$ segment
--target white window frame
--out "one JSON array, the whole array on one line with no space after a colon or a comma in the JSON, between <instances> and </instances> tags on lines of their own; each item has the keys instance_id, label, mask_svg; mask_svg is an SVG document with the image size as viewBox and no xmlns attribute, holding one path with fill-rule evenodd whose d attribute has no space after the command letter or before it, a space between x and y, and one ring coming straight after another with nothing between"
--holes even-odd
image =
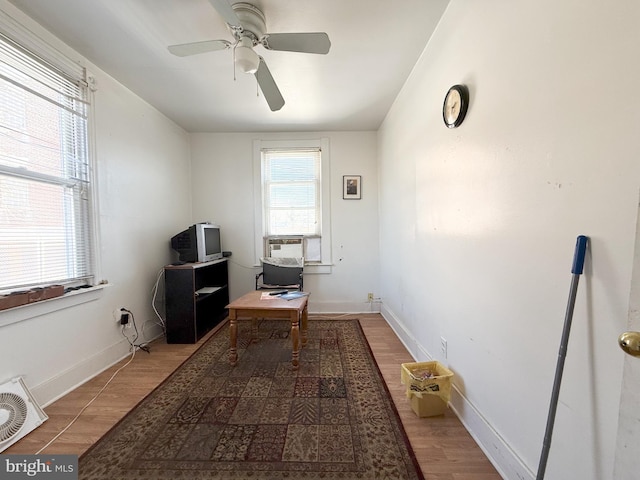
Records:
<instances>
[{"instance_id":1,"label":"white window frame","mask_svg":"<svg viewBox=\"0 0 640 480\"><path fill-rule=\"evenodd\" d=\"M87 247L92 253L90 259L90 267L91 277L87 277L83 283L91 287L72 291L62 296L43 301L27 304L23 306L0 311L0 327L23 320L35 317L83 303L95 300L101 295L101 290L109 284L98 280L100 276L97 212L97 197L95 171L95 155L92 131L94 109L89 107L89 115L87 123L87 149L89 174L88 179L91 186L87 200L90 204L87 227L91 232L88 239ZM88 73L77 59L71 59L44 41L30 27L26 27L5 11L0 11L0 32L22 47L49 63L55 68L71 77L83 80L88 87L88 101L89 105L93 104L93 94L95 90L95 84L92 75Z\"/></svg>"},{"instance_id":2,"label":"white window frame","mask_svg":"<svg viewBox=\"0 0 640 480\"><path fill-rule=\"evenodd\" d=\"M254 227L255 265L260 265L260 260L264 255L265 244L263 235L264 229L263 217L262 190L262 149L319 148L321 152L321 220L322 230L320 243L321 253L321 262L305 263L305 273L329 273L332 262L331 249L331 208L330 186L331 182L330 171L330 161L329 138L324 137L313 139L279 140L253 140L254 191L255 222Z\"/></svg>"}]
</instances>

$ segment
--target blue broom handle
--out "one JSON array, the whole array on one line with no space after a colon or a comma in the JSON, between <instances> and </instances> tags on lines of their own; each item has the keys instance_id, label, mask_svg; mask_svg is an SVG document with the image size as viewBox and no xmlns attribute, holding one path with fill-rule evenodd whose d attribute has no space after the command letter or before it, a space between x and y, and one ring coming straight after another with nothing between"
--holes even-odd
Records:
<instances>
[{"instance_id":1,"label":"blue broom handle","mask_svg":"<svg viewBox=\"0 0 640 480\"><path fill-rule=\"evenodd\" d=\"M551 398L541 454L537 473L536 480L543 480L545 474L548 457L550 449L560 389L567 349L578 285L580 276L583 272L584 263L588 237L582 235L577 237L572 268L572 278L564 325L560 344Z\"/></svg>"},{"instance_id":2,"label":"blue broom handle","mask_svg":"<svg viewBox=\"0 0 640 480\"><path fill-rule=\"evenodd\" d=\"M588 237L581 235L577 237L572 268L571 272L575 275L582 275L583 271L585 257Z\"/></svg>"}]
</instances>

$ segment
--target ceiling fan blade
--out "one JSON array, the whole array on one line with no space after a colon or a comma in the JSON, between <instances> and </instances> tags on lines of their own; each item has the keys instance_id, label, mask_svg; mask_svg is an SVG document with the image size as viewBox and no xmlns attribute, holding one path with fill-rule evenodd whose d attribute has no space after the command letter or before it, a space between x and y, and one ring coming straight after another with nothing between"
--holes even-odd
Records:
<instances>
[{"instance_id":1,"label":"ceiling fan blade","mask_svg":"<svg viewBox=\"0 0 640 480\"><path fill-rule=\"evenodd\" d=\"M259 67L255 74L258 84L272 112L273 111L277 111L281 109L285 102L263 58L261 56Z\"/></svg>"},{"instance_id":2,"label":"ceiling fan blade","mask_svg":"<svg viewBox=\"0 0 640 480\"><path fill-rule=\"evenodd\" d=\"M225 40L212 40L208 41L204 41L182 44L168 46L169 52L177 56L181 57L199 54L214 51L228 49L231 45L231 43Z\"/></svg>"},{"instance_id":3,"label":"ceiling fan blade","mask_svg":"<svg viewBox=\"0 0 640 480\"><path fill-rule=\"evenodd\" d=\"M212 5L225 21L227 23L233 27L241 29L243 28L239 19L236 13L228 0L209 0Z\"/></svg>"},{"instance_id":4,"label":"ceiling fan blade","mask_svg":"<svg viewBox=\"0 0 640 480\"><path fill-rule=\"evenodd\" d=\"M265 34L260 41L265 48L270 50L300 52L303 53L326 54L329 52L331 44L330 40L327 34L323 32L312 32L308 33L285 33Z\"/></svg>"}]
</instances>

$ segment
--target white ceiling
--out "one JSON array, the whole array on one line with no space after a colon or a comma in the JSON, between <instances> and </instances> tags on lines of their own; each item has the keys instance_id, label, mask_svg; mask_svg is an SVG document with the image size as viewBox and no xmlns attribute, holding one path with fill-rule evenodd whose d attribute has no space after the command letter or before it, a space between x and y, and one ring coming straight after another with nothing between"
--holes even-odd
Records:
<instances>
[{"instance_id":1,"label":"white ceiling","mask_svg":"<svg viewBox=\"0 0 640 480\"><path fill-rule=\"evenodd\" d=\"M223 20L208 0L9 0L15 5L81 54L190 132L365 130L377 130L446 8L448 0L249 0L266 14L267 33L302 32L327 32L331 41L331 49L327 56L267 50L260 46L255 49L265 60L286 102L280 111L272 112L258 89L254 76L237 72L235 82L231 49L186 57L176 57L168 52L167 45L218 39L233 40Z\"/></svg>"}]
</instances>

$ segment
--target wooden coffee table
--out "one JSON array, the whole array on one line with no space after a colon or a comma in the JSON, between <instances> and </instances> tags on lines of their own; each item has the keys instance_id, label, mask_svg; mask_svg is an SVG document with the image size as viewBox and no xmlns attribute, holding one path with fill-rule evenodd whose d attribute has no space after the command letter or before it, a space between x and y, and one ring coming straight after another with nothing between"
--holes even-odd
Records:
<instances>
[{"instance_id":1,"label":"wooden coffee table","mask_svg":"<svg viewBox=\"0 0 640 480\"><path fill-rule=\"evenodd\" d=\"M261 300L262 294L266 291L252 291L233 301L228 305L230 325L230 343L229 360L231 365L237 365L237 318L242 317L250 317L254 325L258 318L273 319L289 319L291 323L292 355L292 365L294 370L299 367L300 329L302 334L302 346L307 345L307 321L308 317L307 306L308 295L290 300L282 299L276 296Z\"/></svg>"}]
</instances>

